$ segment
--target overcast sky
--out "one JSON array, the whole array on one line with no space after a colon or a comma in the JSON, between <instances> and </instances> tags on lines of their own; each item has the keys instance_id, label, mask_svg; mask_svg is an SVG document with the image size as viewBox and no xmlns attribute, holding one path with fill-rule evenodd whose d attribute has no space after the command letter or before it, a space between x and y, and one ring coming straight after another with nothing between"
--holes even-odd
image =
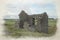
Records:
<instances>
[{"instance_id":1,"label":"overcast sky","mask_svg":"<svg viewBox=\"0 0 60 40\"><path fill-rule=\"evenodd\" d=\"M26 10L24 11L30 15L33 14L40 14L44 12L48 12L47 13L49 17L55 17L53 18L57 17L56 12L56 5L55 5L53 0L5 0L6 2L3 6L5 7L0 6L3 8L4 8L5 11L3 12L7 14L4 15L18 15L21 11L22 10Z\"/></svg>"}]
</instances>

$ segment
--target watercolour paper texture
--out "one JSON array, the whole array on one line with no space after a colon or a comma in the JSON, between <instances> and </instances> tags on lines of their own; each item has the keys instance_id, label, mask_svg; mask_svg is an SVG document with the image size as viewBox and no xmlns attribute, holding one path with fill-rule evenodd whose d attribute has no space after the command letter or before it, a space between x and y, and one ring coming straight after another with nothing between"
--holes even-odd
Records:
<instances>
[{"instance_id":1,"label":"watercolour paper texture","mask_svg":"<svg viewBox=\"0 0 60 40\"><path fill-rule=\"evenodd\" d=\"M60 26L59 28L60 20L60 14L59 16L60 10L60 4L59 6L60 2L59 0L0 0L0 40L60 40Z\"/></svg>"}]
</instances>

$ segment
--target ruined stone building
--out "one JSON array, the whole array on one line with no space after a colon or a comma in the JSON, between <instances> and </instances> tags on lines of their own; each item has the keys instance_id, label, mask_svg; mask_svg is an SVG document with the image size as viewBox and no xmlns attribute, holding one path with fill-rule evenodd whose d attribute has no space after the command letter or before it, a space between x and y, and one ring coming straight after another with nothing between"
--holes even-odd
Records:
<instances>
[{"instance_id":1,"label":"ruined stone building","mask_svg":"<svg viewBox=\"0 0 60 40\"><path fill-rule=\"evenodd\" d=\"M34 31L32 32L36 31L39 32L48 33L48 16L46 12L45 12L41 14L28 15L25 11L21 11L21 13L19 15L19 28L24 29L24 28L30 31Z\"/></svg>"}]
</instances>

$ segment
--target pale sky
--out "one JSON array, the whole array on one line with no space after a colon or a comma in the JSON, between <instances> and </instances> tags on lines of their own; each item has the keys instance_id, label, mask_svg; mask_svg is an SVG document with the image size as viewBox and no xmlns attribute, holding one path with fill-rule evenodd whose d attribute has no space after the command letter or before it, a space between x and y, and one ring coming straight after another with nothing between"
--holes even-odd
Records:
<instances>
[{"instance_id":1,"label":"pale sky","mask_svg":"<svg viewBox=\"0 0 60 40\"><path fill-rule=\"evenodd\" d=\"M29 15L34 14L40 14L44 12L47 12L48 16L51 17L55 18L57 16L56 13L56 5L54 4L54 0L6 0L4 1L2 0L1 4L2 2L2 4L0 8L5 12L2 12L6 14L4 15L17 15L22 11L20 10L25 10L27 14L28 13Z\"/></svg>"}]
</instances>

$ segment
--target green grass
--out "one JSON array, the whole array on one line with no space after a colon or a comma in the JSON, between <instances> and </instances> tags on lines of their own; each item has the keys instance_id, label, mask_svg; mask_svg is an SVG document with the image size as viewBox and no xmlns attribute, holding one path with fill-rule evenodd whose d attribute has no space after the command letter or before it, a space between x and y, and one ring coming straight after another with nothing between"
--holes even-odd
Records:
<instances>
[{"instance_id":1,"label":"green grass","mask_svg":"<svg viewBox=\"0 0 60 40\"><path fill-rule=\"evenodd\" d=\"M9 20L5 20L5 27L6 35L9 36L7 35L14 37L27 36L40 37L45 37L43 36L47 37L51 36L55 34L57 28L56 27L56 20L48 20L49 29L48 27L49 31L48 29L48 34L36 32L31 32L24 29L18 29L14 27L15 21L17 20L10 19Z\"/></svg>"}]
</instances>

